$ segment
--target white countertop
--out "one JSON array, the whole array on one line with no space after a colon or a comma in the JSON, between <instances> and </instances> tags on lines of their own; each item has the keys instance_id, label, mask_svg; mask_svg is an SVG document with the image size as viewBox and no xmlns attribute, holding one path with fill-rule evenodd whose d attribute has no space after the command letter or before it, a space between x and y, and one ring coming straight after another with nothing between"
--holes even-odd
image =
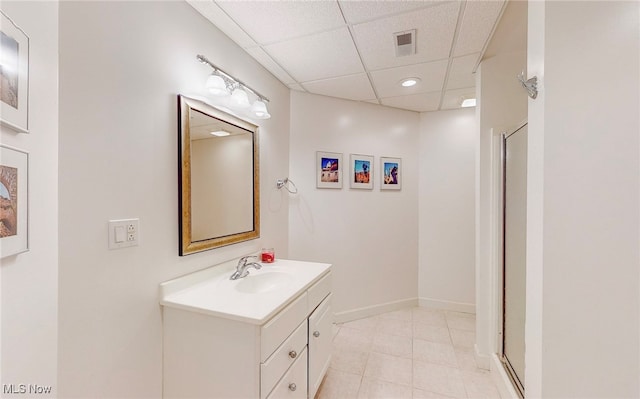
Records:
<instances>
[{"instance_id":1,"label":"white countertop","mask_svg":"<svg viewBox=\"0 0 640 399\"><path fill-rule=\"evenodd\" d=\"M229 262L162 283L160 287L161 305L259 325L263 324L284 307L325 275L330 272L331 264L278 259L273 263L261 263L262 267L259 271L251 267L249 276L236 280L229 279L235 268L236 262ZM260 292L246 292L246 287L251 287L254 282L264 281L264 275L269 273L276 274L280 277L284 277L276 288Z\"/></svg>"}]
</instances>

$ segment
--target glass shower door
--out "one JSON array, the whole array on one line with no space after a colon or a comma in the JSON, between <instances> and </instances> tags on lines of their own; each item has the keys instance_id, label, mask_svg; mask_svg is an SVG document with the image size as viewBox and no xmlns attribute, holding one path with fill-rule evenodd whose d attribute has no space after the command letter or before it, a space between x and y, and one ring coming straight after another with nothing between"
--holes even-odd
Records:
<instances>
[{"instance_id":1,"label":"glass shower door","mask_svg":"<svg viewBox=\"0 0 640 399\"><path fill-rule=\"evenodd\" d=\"M524 397L525 337L526 271L526 231L527 197L527 124L510 134L505 135L503 144L504 154L504 219L503 298L503 361L509 374L520 394Z\"/></svg>"}]
</instances>

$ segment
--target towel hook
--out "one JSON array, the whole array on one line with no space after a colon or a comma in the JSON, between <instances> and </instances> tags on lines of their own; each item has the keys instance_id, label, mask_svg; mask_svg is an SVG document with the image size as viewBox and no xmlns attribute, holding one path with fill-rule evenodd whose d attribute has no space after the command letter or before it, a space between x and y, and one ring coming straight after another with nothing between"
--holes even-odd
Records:
<instances>
[{"instance_id":1,"label":"towel hook","mask_svg":"<svg viewBox=\"0 0 640 399\"><path fill-rule=\"evenodd\" d=\"M535 76L527 80L525 80L524 71L517 76L517 77L519 81L522 85L527 91L529 97L535 100L538 94L537 81L537 76Z\"/></svg>"},{"instance_id":2,"label":"towel hook","mask_svg":"<svg viewBox=\"0 0 640 399\"><path fill-rule=\"evenodd\" d=\"M297 194L298 190L294 182L288 178L283 178L285 179L279 179L276 181L276 185L278 189L285 188L288 192L292 194ZM293 192L292 190L290 187L293 187Z\"/></svg>"}]
</instances>

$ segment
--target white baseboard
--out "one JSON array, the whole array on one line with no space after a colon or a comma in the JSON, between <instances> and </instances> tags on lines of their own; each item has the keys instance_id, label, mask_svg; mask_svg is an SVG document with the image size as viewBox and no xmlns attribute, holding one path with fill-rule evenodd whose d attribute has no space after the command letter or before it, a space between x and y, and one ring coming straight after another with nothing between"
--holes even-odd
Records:
<instances>
[{"instance_id":1,"label":"white baseboard","mask_svg":"<svg viewBox=\"0 0 640 399\"><path fill-rule=\"evenodd\" d=\"M491 355L483 354L479 352L477 344L475 344L474 347L474 355L477 367L486 370L490 370L491 368Z\"/></svg>"},{"instance_id":2,"label":"white baseboard","mask_svg":"<svg viewBox=\"0 0 640 399\"><path fill-rule=\"evenodd\" d=\"M418 306L418 298L410 298L386 303L382 304L365 307L348 311L341 312L334 314L334 323L342 323L364 318L392 311Z\"/></svg>"},{"instance_id":3,"label":"white baseboard","mask_svg":"<svg viewBox=\"0 0 640 399\"><path fill-rule=\"evenodd\" d=\"M521 399L517 392L512 383L502 363L498 357L496 353L490 356L491 368L491 373L494 381L499 391L500 395L502 399Z\"/></svg>"},{"instance_id":4,"label":"white baseboard","mask_svg":"<svg viewBox=\"0 0 640 399\"><path fill-rule=\"evenodd\" d=\"M475 314L476 312L475 308L475 304L468 303L464 303L442 300L421 297L419 300L419 305L423 307L445 310L461 312Z\"/></svg>"}]
</instances>

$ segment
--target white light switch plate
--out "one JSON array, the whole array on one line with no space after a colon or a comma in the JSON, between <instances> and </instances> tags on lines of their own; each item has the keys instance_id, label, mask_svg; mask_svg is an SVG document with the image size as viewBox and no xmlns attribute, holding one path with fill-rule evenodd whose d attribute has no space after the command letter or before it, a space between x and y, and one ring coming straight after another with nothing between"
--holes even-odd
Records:
<instances>
[{"instance_id":1,"label":"white light switch plate","mask_svg":"<svg viewBox=\"0 0 640 399\"><path fill-rule=\"evenodd\" d=\"M108 238L108 249L117 249L126 247L137 246L139 242L140 233L139 228L139 218L129 219L109 220L108 225L109 225Z\"/></svg>"}]
</instances>

